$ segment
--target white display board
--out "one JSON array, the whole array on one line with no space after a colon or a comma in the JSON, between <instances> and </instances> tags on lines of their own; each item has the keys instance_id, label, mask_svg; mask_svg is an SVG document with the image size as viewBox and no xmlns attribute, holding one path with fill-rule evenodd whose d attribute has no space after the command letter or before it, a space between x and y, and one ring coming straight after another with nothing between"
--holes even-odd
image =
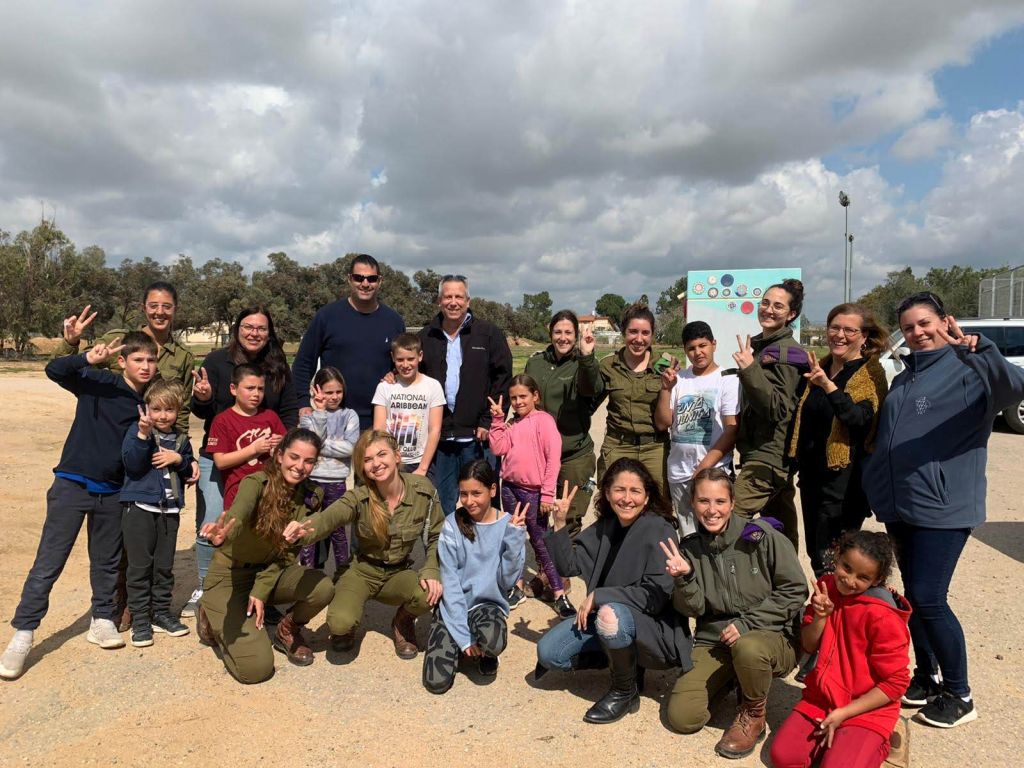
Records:
<instances>
[{"instance_id":1,"label":"white display board","mask_svg":"<svg viewBox=\"0 0 1024 768\"><path fill-rule=\"evenodd\" d=\"M693 270L688 272L686 311L687 322L699 320L709 323L716 340L720 341L717 355L719 364L730 359L723 353L731 353L736 345L735 336L755 335L761 331L757 317L757 308L767 288L789 278L802 279L800 268L772 268L768 269L735 269ZM799 316L793 323L794 336L799 339Z\"/></svg>"}]
</instances>

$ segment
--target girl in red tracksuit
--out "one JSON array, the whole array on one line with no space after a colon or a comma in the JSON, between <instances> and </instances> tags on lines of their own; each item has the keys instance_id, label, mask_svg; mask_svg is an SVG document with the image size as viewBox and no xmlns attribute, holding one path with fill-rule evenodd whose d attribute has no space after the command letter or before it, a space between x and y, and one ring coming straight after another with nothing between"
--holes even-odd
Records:
<instances>
[{"instance_id":1,"label":"girl in red tracksuit","mask_svg":"<svg viewBox=\"0 0 1024 768\"><path fill-rule=\"evenodd\" d=\"M777 732L771 748L771 761L774 768L806 768L819 759L821 768L879 768L888 755L890 738L899 717L900 699L910 683L908 621L911 611L907 600L884 586L895 557L887 534L862 531L846 533L836 547L835 572L824 576L815 584L814 593L804 615L801 639L805 652L819 652L817 665L807 678L803 698Z\"/></svg>"}]
</instances>

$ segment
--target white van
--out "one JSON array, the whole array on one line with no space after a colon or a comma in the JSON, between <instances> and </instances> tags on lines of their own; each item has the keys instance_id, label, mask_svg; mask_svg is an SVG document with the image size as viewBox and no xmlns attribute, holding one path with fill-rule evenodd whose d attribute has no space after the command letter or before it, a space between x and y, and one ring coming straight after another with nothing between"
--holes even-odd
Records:
<instances>
[{"instance_id":1,"label":"white van","mask_svg":"<svg viewBox=\"0 0 1024 768\"><path fill-rule=\"evenodd\" d=\"M980 333L993 342L999 350L1011 363L1024 368L1024 318L984 318L982 319L958 319L958 324L965 333ZM881 355L880 361L890 384L896 375L904 370L905 365L901 359L902 355L909 354L901 331L896 331L890 336L887 351ZM1024 435L1024 400L1004 410L1002 414L1011 430Z\"/></svg>"}]
</instances>

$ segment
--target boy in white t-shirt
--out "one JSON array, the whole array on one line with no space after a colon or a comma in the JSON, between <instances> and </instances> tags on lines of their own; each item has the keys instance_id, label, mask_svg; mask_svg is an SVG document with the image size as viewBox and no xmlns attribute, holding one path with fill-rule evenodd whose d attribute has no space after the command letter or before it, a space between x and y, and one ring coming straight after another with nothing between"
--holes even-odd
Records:
<instances>
[{"instance_id":1,"label":"boy in white t-shirt","mask_svg":"<svg viewBox=\"0 0 1024 768\"><path fill-rule=\"evenodd\" d=\"M683 342L686 355L691 364L690 368L680 371L677 364L662 374L662 385L655 413L656 429L669 431L670 449L667 464L667 476L671 496L678 520L680 537L694 533L696 529L691 500L691 480L700 470L716 466L731 470L733 450L738 427L739 399L739 378L733 375L724 376L713 358L717 345L709 324L695 320L683 328Z\"/></svg>"},{"instance_id":2,"label":"boy in white t-shirt","mask_svg":"<svg viewBox=\"0 0 1024 768\"><path fill-rule=\"evenodd\" d=\"M419 373L418 367L423 356L420 338L416 334L404 333L395 338L391 347L396 374L394 384L383 380L379 383L372 399L373 411L373 429L388 431L398 440L404 471L425 476L438 446L446 400L443 388L437 380Z\"/></svg>"}]
</instances>

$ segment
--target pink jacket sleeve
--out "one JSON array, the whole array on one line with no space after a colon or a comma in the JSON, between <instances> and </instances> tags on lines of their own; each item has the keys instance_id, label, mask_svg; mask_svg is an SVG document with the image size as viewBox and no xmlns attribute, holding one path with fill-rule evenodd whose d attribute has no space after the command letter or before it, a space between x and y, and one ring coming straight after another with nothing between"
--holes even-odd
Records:
<instances>
[{"instance_id":1,"label":"pink jacket sleeve","mask_svg":"<svg viewBox=\"0 0 1024 768\"><path fill-rule=\"evenodd\" d=\"M510 431L508 424L503 419L497 418L492 418L492 423L489 432L489 443L491 451L497 456L502 456L508 453L512 443Z\"/></svg>"},{"instance_id":2,"label":"pink jacket sleeve","mask_svg":"<svg viewBox=\"0 0 1024 768\"><path fill-rule=\"evenodd\" d=\"M538 438L543 456L543 477L541 485L541 503L550 503L555 500L557 493L557 480L560 470L560 460L562 448L562 438L557 426L555 419L548 414L544 413L545 418L539 420Z\"/></svg>"}]
</instances>

